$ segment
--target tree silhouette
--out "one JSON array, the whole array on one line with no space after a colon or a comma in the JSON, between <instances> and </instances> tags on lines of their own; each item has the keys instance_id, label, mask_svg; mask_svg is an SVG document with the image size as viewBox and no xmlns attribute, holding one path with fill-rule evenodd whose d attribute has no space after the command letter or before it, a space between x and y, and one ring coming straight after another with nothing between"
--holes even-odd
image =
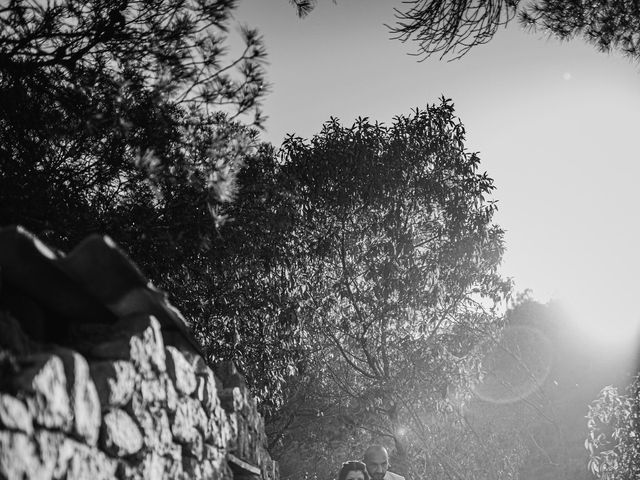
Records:
<instances>
[{"instance_id":1,"label":"tree silhouette","mask_svg":"<svg viewBox=\"0 0 640 480\"><path fill-rule=\"evenodd\" d=\"M580 1L542 0L523 1L519 0L411 0L403 3L403 7L396 9L396 24L390 27L393 37L405 42L410 41L417 43L417 55L423 59L435 54L441 58L449 56L453 59L460 58L472 48L490 41L500 27L509 23L517 16L524 27L549 34L563 40L581 37L604 52L618 51L633 59L640 59L640 4L623 0L584 2Z\"/></svg>"},{"instance_id":2,"label":"tree silhouette","mask_svg":"<svg viewBox=\"0 0 640 480\"><path fill-rule=\"evenodd\" d=\"M441 464L453 465L442 446L433 447L426 420L431 415L443 420L453 392L463 392L473 376L480 340L500 328L501 316L492 308L506 297L510 284L496 273L503 252L502 231L491 222L496 206L488 197L493 189L492 179L479 171L479 157L464 150L464 126L456 119L451 102L443 99L441 103L395 119L390 127L361 118L350 128L332 118L311 141L290 137L283 145L282 168L299 213L291 230L300 251L301 264L294 278L303 285L297 315L304 328L304 341L307 357L298 364L299 375L289 383L289 403L269 422L273 439L281 439L283 471L298 479L306 468L335 465L341 455L358 455L373 437L392 441L415 468L423 464L425 455L436 457ZM317 467L316 473L323 478L334 473Z\"/></svg>"}]
</instances>

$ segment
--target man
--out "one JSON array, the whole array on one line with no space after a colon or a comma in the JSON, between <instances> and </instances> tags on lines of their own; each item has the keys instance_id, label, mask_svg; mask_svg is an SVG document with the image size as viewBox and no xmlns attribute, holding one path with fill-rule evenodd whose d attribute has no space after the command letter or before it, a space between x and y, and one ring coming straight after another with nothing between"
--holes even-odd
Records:
<instances>
[{"instance_id":1,"label":"man","mask_svg":"<svg viewBox=\"0 0 640 480\"><path fill-rule=\"evenodd\" d=\"M387 450L382 445L373 445L368 447L364 455L364 461L367 470L372 480L405 480L403 477L392 472L388 471L389 464L388 459L389 459Z\"/></svg>"}]
</instances>

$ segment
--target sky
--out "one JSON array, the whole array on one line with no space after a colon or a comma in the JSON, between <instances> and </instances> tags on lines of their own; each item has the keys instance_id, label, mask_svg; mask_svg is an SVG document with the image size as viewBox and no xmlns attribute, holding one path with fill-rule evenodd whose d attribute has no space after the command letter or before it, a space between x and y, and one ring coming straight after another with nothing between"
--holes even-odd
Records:
<instances>
[{"instance_id":1,"label":"sky","mask_svg":"<svg viewBox=\"0 0 640 480\"><path fill-rule=\"evenodd\" d=\"M473 49L460 60L449 62L433 58L420 62L408 53L415 52L415 45L390 39L386 24L394 23L393 8L402 2L387 0L320 0L316 9L306 19L298 19L288 0L242 0L235 16L238 21L260 30L268 53L267 76L272 88L262 104L268 118L263 138L278 146L288 132L309 138L333 115L349 126L359 115L390 124L394 115L407 114L414 108L437 102L441 96L452 99L466 129L468 151L480 152L481 166L495 181L499 210L494 220L505 230L506 250L501 272L514 280L517 292L530 288L538 301L560 300L572 314L576 324L601 340L620 341L640 334L640 309L636 300L640 283L640 190L636 185L640 176L640 65L615 54L605 55L580 39L564 43L539 33L528 33L514 23L499 32L490 43Z\"/></svg>"}]
</instances>

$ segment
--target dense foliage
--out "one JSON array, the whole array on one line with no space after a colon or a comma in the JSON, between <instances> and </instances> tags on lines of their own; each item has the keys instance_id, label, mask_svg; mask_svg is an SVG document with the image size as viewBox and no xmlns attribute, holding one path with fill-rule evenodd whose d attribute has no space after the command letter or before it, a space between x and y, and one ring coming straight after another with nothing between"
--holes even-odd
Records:
<instances>
[{"instance_id":1,"label":"dense foliage","mask_svg":"<svg viewBox=\"0 0 640 480\"><path fill-rule=\"evenodd\" d=\"M640 5L637 1L624 0L572 1L560 0L407 0L395 9L395 24L388 26L393 38L417 44L417 56L423 59L435 54L443 57L460 58L472 48L489 42L500 28L517 18L522 26L554 36L562 40L580 37L604 52L619 51L632 59L640 59ZM317 2L292 0L301 16L307 15Z\"/></svg>"},{"instance_id":2,"label":"dense foliage","mask_svg":"<svg viewBox=\"0 0 640 480\"><path fill-rule=\"evenodd\" d=\"M311 141L290 137L283 145L282 171L298 209L291 237L302 245L296 279L302 286L297 315L303 327L307 359L298 365L300 374L290 384L289 402L270 423L277 449L282 452L283 472L298 479L305 469L327 479L340 458L357 455L372 438L392 440L401 463L411 464L415 474L430 473L419 465L448 469L452 465L426 419L447 417L452 397L464 391L469 382L479 374L477 361L482 337L496 332L502 323L498 308L511 286L495 273L503 252L502 231L491 222L497 205L488 198L494 186L487 174L478 172L479 157L464 150L465 129L455 116L451 102L443 99L441 103L397 118L388 126L360 119L350 128L332 118ZM454 418L446 424L456 430ZM443 425L442 435L451 435Z\"/></svg>"},{"instance_id":3,"label":"dense foliage","mask_svg":"<svg viewBox=\"0 0 640 480\"><path fill-rule=\"evenodd\" d=\"M21 224L58 249L69 250L90 233L109 233L133 258L155 283L172 294L171 299L190 318L207 319L208 329L195 325L212 359L237 357L260 392L268 388L276 398L283 378L291 363L287 356L296 336L266 312L287 319L287 301L271 303L279 285L270 291L269 277L245 269L259 254L249 253L257 238L269 240L256 250L264 251L277 239L259 230L271 221L262 209L243 219L247 226L226 230L224 239L219 227L228 218L221 208L235 197L240 183L245 184L243 209L252 203L262 205L258 191L271 180L267 166L259 167L255 126L260 125L259 102L266 89L263 68L265 53L256 31L243 28L244 47L225 55L235 2L227 0L204 2L195 0L93 1L63 0L52 2L13 0L0 6L0 224ZM237 175L245 161L251 165L238 182ZM216 344L207 339L215 331ZM225 254L233 246L236 255ZM258 299L272 306L257 305Z\"/></svg>"},{"instance_id":4,"label":"dense foliage","mask_svg":"<svg viewBox=\"0 0 640 480\"><path fill-rule=\"evenodd\" d=\"M0 8L0 224L20 223L56 247L68 249L92 232L109 233L186 314L210 359L233 358L249 381L267 416L271 445L287 478L302 478L305 473L328 479L342 460L359 457L369 441L388 444L395 470L420 478L515 478L527 443L514 440L513 431L469 416L469 397L484 394L474 385L489 378L487 356L504 325L503 306L511 285L496 273L503 251L503 232L494 222L493 182L480 168L479 156L465 150L465 131L448 99L396 119L389 126L361 119L349 128L332 118L310 141L290 136L279 150L258 143L259 102L265 91L262 45L256 31L243 29L245 49L229 57L223 53L235 3L229 0L56 1L11 0ZM302 15L309 12L316 1L292 1ZM540 9L529 16L533 22L546 18ZM629 445L630 434L619 434L620 445ZM611 407L603 400L593 414ZM504 414L488 408L490 419Z\"/></svg>"},{"instance_id":5,"label":"dense foliage","mask_svg":"<svg viewBox=\"0 0 640 480\"><path fill-rule=\"evenodd\" d=\"M229 133L242 140L241 129L230 129L228 117L254 111L260 121L256 103L265 91L261 63L265 54L255 31L245 29L246 50L224 65L223 47L234 1L149 0L141 2L65 1L47 3L13 0L0 10L0 123L2 172L0 193L2 222L20 221L52 241L68 244L91 230L103 230L110 223L109 212L126 219L117 209L129 209L130 218L135 218L134 208L150 204L169 204L171 193L166 181L194 188L194 206L212 206L227 199L233 190L217 179L233 177L228 173L237 168L237 152L230 151ZM217 145L208 140L224 136L222 152L206 152ZM150 166L163 174L164 184L148 172ZM21 199L21 209L11 208L16 197ZM223 106L228 116L218 113ZM140 185L147 180L147 190Z\"/></svg>"},{"instance_id":6,"label":"dense foliage","mask_svg":"<svg viewBox=\"0 0 640 480\"><path fill-rule=\"evenodd\" d=\"M627 388L625 393L620 393L616 387L610 386L603 388L598 397L590 404L587 418L589 434L585 444L590 456L589 465L590 470L600 480L631 480L636 478L640 471L640 376L636 375L635 379Z\"/></svg>"}]
</instances>

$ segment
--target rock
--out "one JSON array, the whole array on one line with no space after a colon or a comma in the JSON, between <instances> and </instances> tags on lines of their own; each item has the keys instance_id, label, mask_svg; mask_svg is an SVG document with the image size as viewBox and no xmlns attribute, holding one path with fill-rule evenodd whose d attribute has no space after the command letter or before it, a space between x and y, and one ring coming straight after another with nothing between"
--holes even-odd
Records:
<instances>
[{"instance_id":1,"label":"rock","mask_svg":"<svg viewBox=\"0 0 640 480\"><path fill-rule=\"evenodd\" d=\"M36 452L38 452L39 460L42 464L51 465L53 479L66 478L66 474L70 461L76 453L78 447L86 448L83 445L70 439L65 435L61 433L44 430L40 430L35 433L34 439L36 443Z\"/></svg>"},{"instance_id":2,"label":"rock","mask_svg":"<svg viewBox=\"0 0 640 480\"><path fill-rule=\"evenodd\" d=\"M100 434L100 446L107 454L117 457L123 457L137 453L143 447L143 437L137 425L126 412L120 409L113 409L106 414L103 418L102 426Z\"/></svg>"},{"instance_id":3,"label":"rock","mask_svg":"<svg viewBox=\"0 0 640 480\"><path fill-rule=\"evenodd\" d=\"M198 480L202 479L233 480L230 462L253 462L252 478L277 479L277 468L265 449L264 425L241 374L230 361L217 366L220 378L210 369L183 316L169 304L166 294L154 288L108 238L95 237L67 257L49 250L29 235L9 233L8 242L21 241L35 256L37 271L26 267L2 249L12 269L8 278L3 265L1 282L14 277L23 283L2 283L3 309L0 313L0 479L76 480L155 479ZM53 346L56 341L73 346L74 350ZM236 478L245 474L237 469ZM90 367L84 355L92 360Z\"/></svg>"},{"instance_id":4,"label":"rock","mask_svg":"<svg viewBox=\"0 0 640 480\"><path fill-rule=\"evenodd\" d=\"M207 369L203 375L198 375L197 379L196 398L200 401L206 412L211 412L220 406L220 401L218 396L218 392L214 375L211 370Z\"/></svg>"},{"instance_id":5,"label":"rock","mask_svg":"<svg viewBox=\"0 0 640 480\"><path fill-rule=\"evenodd\" d=\"M214 478L218 480L233 480L233 473L229 467L226 457L227 456L217 451L213 452L210 446L209 450L205 449L205 457L206 461L202 462L202 468L203 478L211 479Z\"/></svg>"},{"instance_id":6,"label":"rock","mask_svg":"<svg viewBox=\"0 0 640 480\"><path fill-rule=\"evenodd\" d=\"M115 476L117 467L117 462L109 458L99 451L90 449L79 444L76 449L68 464L65 480L115 480Z\"/></svg>"},{"instance_id":7,"label":"rock","mask_svg":"<svg viewBox=\"0 0 640 480\"><path fill-rule=\"evenodd\" d=\"M63 362L58 356L51 354L38 354L27 357L29 366L19 373L15 382L17 389L27 396L27 405L35 423L49 429L69 432L73 425L73 412L67 388L67 381L65 376Z\"/></svg>"},{"instance_id":8,"label":"rock","mask_svg":"<svg viewBox=\"0 0 640 480\"><path fill-rule=\"evenodd\" d=\"M219 406L208 413L208 433L205 439L206 442L221 450L225 450L229 449L231 441L237 431L231 423L230 418L232 417L235 422L236 418L234 413L231 417Z\"/></svg>"},{"instance_id":9,"label":"rock","mask_svg":"<svg viewBox=\"0 0 640 480\"><path fill-rule=\"evenodd\" d=\"M167 370L169 375L175 386L177 391L187 396L192 394L195 390L197 385L195 373L191 365L177 348L172 346L165 347L166 355Z\"/></svg>"},{"instance_id":10,"label":"rock","mask_svg":"<svg viewBox=\"0 0 640 480\"><path fill-rule=\"evenodd\" d=\"M179 475L172 475L176 469L172 467L174 462L155 452L151 451L144 456L139 464L131 465L125 463L121 465L121 470L118 478L130 480L138 480L159 479L180 478Z\"/></svg>"},{"instance_id":11,"label":"rock","mask_svg":"<svg viewBox=\"0 0 640 480\"><path fill-rule=\"evenodd\" d=\"M0 478L7 479L59 479L63 478L67 480L111 480L115 478L116 462L95 449L73 440L58 432L51 432L43 430L37 432L32 439L23 433L0 431Z\"/></svg>"},{"instance_id":12,"label":"rock","mask_svg":"<svg viewBox=\"0 0 640 480\"><path fill-rule=\"evenodd\" d=\"M91 375L97 390L102 409L107 410L114 407L124 406L133 396L136 374L132 363L128 361L117 360L115 361L107 361L93 362L90 366Z\"/></svg>"},{"instance_id":13,"label":"rock","mask_svg":"<svg viewBox=\"0 0 640 480\"><path fill-rule=\"evenodd\" d=\"M92 356L102 359L110 359L131 360L137 370L144 378L152 378L158 373L166 372L166 362L164 346L159 323L154 316L139 316L124 320L116 326L121 329L120 337L96 346L91 351Z\"/></svg>"},{"instance_id":14,"label":"rock","mask_svg":"<svg viewBox=\"0 0 640 480\"><path fill-rule=\"evenodd\" d=\"M182 445L182 457L191 457L196 459L201 462L203 458L203 453L204 443L202 434L196 429L191 439Z\"/></svg>"},{"instance_id":15,"label":"rock","mask_svg":"<svg viewBox=\"0 0 640 480\"><path fill-rule=\"evenodd\" d=\"M17 432L0 431L0 478L5 479L38 479L47 480L53 478L53 473L55 465L55 458L49 458L47 462L43 462L35 443L30 437L23 433Z\"/></svg>"},{"instance_id":16,"label":"rock","mask_svg":"<svg viewBox=\"0 0 640 480\"><path fill-rule=\"evenodd\" d=\"M171 448L168 452L164 454L163 458L166 460L165 469L170 473L169 478L185 478L185 480L189 480L185 476L183 470L182 464L183 460L183 447L177 444L173 444Z\"/></svg>"},{"instance_id":17,"label":"rock","mask_svg":"<svg viewBox=\"0 0 640 480\"><path fill-rule=\"evenodd\" d=\"M83 446L72 440L64 435L54 432L43 431L38 432L37 439L40 452L49 452L48 456L55 456L56 458L53 475L53 479L66 478L66 474L73 457L77 454L77 448Z\"/></svg>"},{"instance_id":18,"label":"rock","mask_svg":"<svg viewBox=\"0 0 640 480\"><path fill-rule=\"evenodd\" d=\"M167 402L167 391L166 384L171 381L164 375L158 378L148 379L141 378L138 382L136 392L140 394L140 399L144 405L148 406L152 405L157 406L165 406Z\"/></svg>"},{"instance_id":19,"label":"rock","mask_svg":"<svg viewBox=\"0 0 640 480\"><path fill-rule=\"evenodd\" d=\"M178 395L172 382L168 378L165 383L166 395L166 405L169 412L173 413L177 410L178 404Z\"/></svg>"},{"instance_id":20,"label":"rock","mask_svg":"<svg viewBox=\"0 0 640 480\"><path fill-rule=\"evenodd\" d=\"M84 358L79 354L70 350L60 348L55 351L63 362L67 383L67 391L70 398L73 412L73 426L72 433L90 445L96 445L100 429L101 417L100 402L96 388L91 378L88 364Z\"/></svg>"},{"instance_id":21,"label":"rock","mask_svg":"<svg viewBox=\"0 0 640 480\"><path fill-rule=\"evenodd\" d=\"M144 439L144 446L146 450L154 451L162 455L170 451L173 444L173 440L170 423L167 413L164 409L156 407L145 407L137 403L135 395L132 401L132 416L141 428Z\"/></svg>"},{"instance_id":22,"label":"rock","mask_svg":"<svg viewBox=\"0 0 640 480\"><path fill-rule=\"evenodd\" d=\"M0 392L0 424L4 429L21 431L30 434L33 432L33 420L31 415L25 404L17 398Z\"/></svg>"},{"instance_id":23,"label":"rock","mask_svg":"<svg viewBox=\"0 0 640 480\"><path fill-rule=\"evenodd\" d=\"M196 441L196 436L201 435L208 436L208 431L209 427L206 414L197 400L190 397L187 397L180 400L172 422L171 430L176 441L183 444Z\"/></svg>"},{"instance_id":24,"label":"rock","mask_svg":"<svg viewBox=\"0 0 640 480\"><path fill-rule=\"evenodd\" d=\"M150 316L146 318L150 324L145 328L140 337L133 336L132 339L140 339L140 342L132 342L132 357L135 365L140 372L148 372L150 366L155 372L164 373L166 370L166 359L163 340L159 324L155 317Z\"/></svg>"},{"instance_id":25,"label":"rock","mask_svg":"<svg viewBox=\"0 0 640 480\"><path fill-rule=\"evenodd\" d=\"M225 453L223 450L219 449L214 446L205 444L204 449L203 458L206 460L216 462L225 457Z\"/></svg>"}]
</instances>

